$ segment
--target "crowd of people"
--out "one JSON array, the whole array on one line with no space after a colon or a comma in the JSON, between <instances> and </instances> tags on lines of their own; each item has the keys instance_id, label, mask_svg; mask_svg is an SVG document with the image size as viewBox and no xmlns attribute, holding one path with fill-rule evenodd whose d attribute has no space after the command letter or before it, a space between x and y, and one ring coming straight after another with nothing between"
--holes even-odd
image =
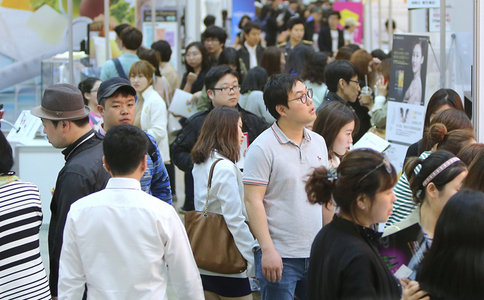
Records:
<instances>
[{"instance_id":1,"label":"crowd of people","mask_svg":"<svg viewBox=\"0 0 484 300\"><path fill-rule=\"evenodd\" d=\"M385 155L370 149L351 150L351 145L369 131L384 135L391 56L378 49L369 53L348 39L358 22L346 19L346 32L337 28L341 17L326 1L317 1L303 9L293 0L284 9L279 8L280 1L275 0L259 9L256 19L242 18L241 32L234 47L225 47L227 35L224 29L211 24L202 35L202 40L187 44L184 54L185 72L182 76L169 62L172 50L166 41L157 41L148 49L141 49L142 35L138 29L123 25L116 30L122 55L105 63L100 78L87 78L77 87L60 83L46 89L40 105L30 112L41 119L47 139L56 148L64 149L65 165L58 175L50 206L52 214L48 233L50 270L48 278L40 258L38 237L42 216L39 191L35 185L24 182L11 171L13 163L12 149L4 136L0 134L0 206L2 299L165 299L169 276L179 299L253 299L250 278L257 278L262 299L404 299L483 299L484 227L484 185L481 178L484 162L484 145L476 143L472 125L455 90L441 88L428 100L423 138L408 149L404 170L400 177ZM247 264L246 269L232 275L198 268L185 228L172 203L177 200L175 189L175 166L184 172L185 201L180 213L196 210L222 215L238 250ZM385 223L384 237L417 225L425 239L426 251L411 281L410 275L397 279L380 253L381 235L375 228L377 223ZM167 109L177 88L190 93L199 111L187 119L172 115ZM170 131L171 119L183 125L178 131ZM372 93L360 95L367 81Z\"/></svg>"}]
</instances>

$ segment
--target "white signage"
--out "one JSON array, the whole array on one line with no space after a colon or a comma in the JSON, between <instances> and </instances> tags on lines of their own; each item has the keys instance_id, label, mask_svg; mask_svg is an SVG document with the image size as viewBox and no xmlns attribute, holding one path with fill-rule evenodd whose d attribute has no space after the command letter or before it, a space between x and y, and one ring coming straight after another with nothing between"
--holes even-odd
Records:
<instances>
[{"instance_id":1,"label":"white signage","mask_svg":"<svg viewBox=\"0 0 484 300\"><path fill-rule=\"evenodd\" d=\"M440 6L440 0L407 0L407 8L410 9L433 8L439 8Z\"/></svg>"}]
</instances>

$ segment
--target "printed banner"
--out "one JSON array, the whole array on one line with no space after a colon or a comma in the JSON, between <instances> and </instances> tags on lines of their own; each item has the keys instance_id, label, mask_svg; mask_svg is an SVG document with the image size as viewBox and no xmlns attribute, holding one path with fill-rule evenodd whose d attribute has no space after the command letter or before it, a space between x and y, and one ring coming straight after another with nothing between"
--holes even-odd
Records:
<instances>
[{"instance_id":1,"label":"printed banner","mask_svg":"<svg viewBox=\"0 0 484 300\"><path fill-rule=\"evenodd\" d=\"M248 15L253 21L255 18L255 9L254 2L252 1L244 1L238 0L236 1L232 1L232 28L231 32L232 32L231 40L234 41L237 34L242 30L238 28L238 26L240 21L244 15Z\"/></svg>"},{"instance_id":2,"label":"printed banner","mask_svg":"<svg viewBox=\"0 0 484 300\"><path fill-rule=\"evenodd\" d=\"M386 138L393 145L389 148L395 151L394 156L390 159L393 164L401 169L405 155L406 148L410 145L420 140L422 137L426 107L425 106L425 93L427 69L428 43L428 37L424 36L400 35L395 35L393 41L393 52L391 64L391 75L389 85Z\"/></svg>"},{"instance_id":3,"label":"printed banner","mask_svg":"<svg viewBox=\"0 0 484 300\"><path fill-rule=\"evenodd\" d=\"M333 3L333 9L340 12L341 18L339 28L344 29L346 19L351 17L355 19L356 21L360 23L360 26L357 26L355 30L352 34L356 44L362 44L363 32L363 18L364 14L363 9L363 4L360 2L343 2L339 1Z\"/></svg>"}]
</instances>

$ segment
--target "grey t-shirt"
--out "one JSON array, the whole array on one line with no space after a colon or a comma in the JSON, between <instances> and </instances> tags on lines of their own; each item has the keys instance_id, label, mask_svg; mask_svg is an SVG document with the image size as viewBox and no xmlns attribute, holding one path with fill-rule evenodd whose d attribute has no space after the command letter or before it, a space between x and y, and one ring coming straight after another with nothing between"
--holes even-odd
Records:
<instances>
[{"instance_id":1,"label":"grey t-shirt","mask_svg":"<svg viewBox=\"0 0 484 300\"><path fill-rule=\"evenodd\" d=\"M253 185L261 185L268 186L263 201L267 216L269 232L276 249L282 258L306 258L310 256L310 248L315 237L322 227L322 206L309 204L305 188L305 182L314 169L320 167L328 165L328 154L324 138L314 132L304 129L304 137L300 147L287 138L275 122L271 127L264 131L250 146L247 152L244 168L243 180L244 184Z\"/></svg>"}]
</instances>

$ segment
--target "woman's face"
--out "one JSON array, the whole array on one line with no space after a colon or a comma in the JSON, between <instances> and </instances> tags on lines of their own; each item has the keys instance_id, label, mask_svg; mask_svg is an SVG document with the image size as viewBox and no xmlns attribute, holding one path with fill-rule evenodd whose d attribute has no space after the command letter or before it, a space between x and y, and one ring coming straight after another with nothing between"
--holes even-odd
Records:
<instances>
[{"instance_id":1,"label":"woman's face","mask_svg":"<svg viewBox=\"0 0 484 300\"><path fill-rule=\"evenodd\" d=\"M199 49L195 46L191 46L187 51L185 55L185 58L188 65L195 69L196 68L200 67L202 63L202 54Z\"/></svg>"},{"instance_id":2,"label":"woman's face","mask_svg":"<svg viewBox=\"0 0 484 300\"><path fill-rule=\"evenodd\" d=\"M393 204L396 200L396 197L393 191L393 188L377 193L373 202L371 206L370 215L370 224L386 222L391 214L393 208ZM365 208L368 209L370 208Z\"/></svg>"},{"instance_id":3,"label":"woman's face","mask_svg":"<svg viewBox=\"0 0 484 300\"><path fill-rule=\"evenodd\" d=\"M281 73L285 68L286 62L284 53L281 53L281 57L280 61Z\"/></svg>"},{"instance_id":4,"label":"woman's face","mask_svg":"<svg viewBox=\"0 0 484 300\"><path fill-rule=\"evenodd\" d=\"M350 144L353 140L352 136L355 125L355 121L351 121L351 122L342 127L339 132L333 144L333 152L340 156L343 156L349 150Z\"/></svg>"},{"instance_id":5,"label":"woman's face","mask_svg":"<svg viewBox=\"0 0 484 300\"><path fill-rule=\"evenodd\" d=\"M151 83L152 79L149 79L142 74L140 73L138 74L132 74L130 78L130 82L133 87L134 87L138 94L140 94L146 90Z\"/></svg>"},{"instance_id":6,"label":"woman's face","mask_svg":"<svg viewBox=\"0 0 484 300\"><path fill-rule=\"evenodd\" d=\"M435 205L433 210L439 214L439 216L441 212L446 203L448 202L451 197L459 191L462 185L462 181L464 180L468 173L468 171L463 171L451 181L447 183L441 191L437 191L437 198L434 205Z\"/></svg>"},{"instance_id":7,"label":"woman's face","mask_svg":"<svg viewBox=\"0 0 484 300\"><path fill-rule=\"evenodd\" d=\"M416 44L414 47L412 54L412 70L414 74L420 73L422 62L423 64L424 58L422 55L422 49L420 44Z\"/></svg>"},{"instance_id":8,"label":"woman's face","mask_svg":"<svg viewBox=\"0 0 484 300\"><path fill-rule=\"evenodd\" d=\"M97 106L98 103L97 98L97 92L102 81L96 81L92 88L91 89L90 94L89 92L89 97L86 97L89 101L90 104L93 104Z\"/></svg>"},{"instance_id":9,"label":"woman's face","mask_svg":"<svg viewBox=\"0 0 484 300\"><path fill-rule=\"evenodd\" d=\"M238 139L240 143L239 145L241 146L243 142L244 136L242 129L243 123L242 125L242 120L239 116L238 125Z\"/></svg>"}]
</instances>

